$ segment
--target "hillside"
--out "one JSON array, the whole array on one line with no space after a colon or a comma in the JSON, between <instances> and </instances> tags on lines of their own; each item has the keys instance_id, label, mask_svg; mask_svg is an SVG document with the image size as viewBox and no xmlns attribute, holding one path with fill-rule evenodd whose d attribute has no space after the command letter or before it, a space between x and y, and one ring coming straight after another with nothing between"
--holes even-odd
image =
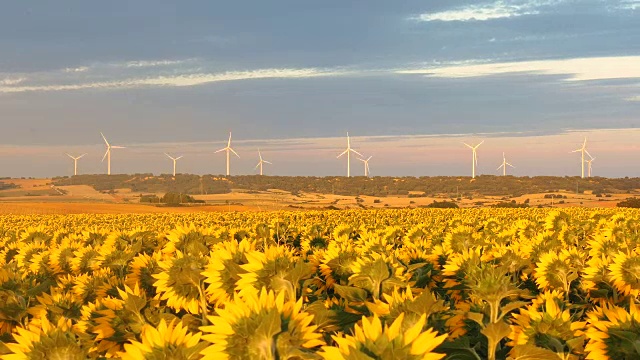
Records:
<instances>
[{"instance_id":1,"label":"hillside","mask_svg":"<svg viewBox=\"0 0 640 360\"><path fill-rule=\"evenodd\" d=\"M376 177L372 178L358 177L295 177L273 176L223 176L178 174L174 179L171 175L135 174L133 175L83 175L71 177L53 178L52 183L57 186L88 185L99 191L109 191L119 189L130 189L135 192L161 193L174 192L196 195L229 193L234 189L242 189L248 191L265 191L271 189L278 189L293 193L303 192L342 195L349 196L364 195L380 197L402 195L411 197L445 195L452 197L485 196L521 196L525 194L554 192L558 191L631 194L635 189L640 189L640 178L592 178L539 176L535 177L492 176L488 175L479 176L474 179L467 177Z\"/></svg>"}]
</instances>

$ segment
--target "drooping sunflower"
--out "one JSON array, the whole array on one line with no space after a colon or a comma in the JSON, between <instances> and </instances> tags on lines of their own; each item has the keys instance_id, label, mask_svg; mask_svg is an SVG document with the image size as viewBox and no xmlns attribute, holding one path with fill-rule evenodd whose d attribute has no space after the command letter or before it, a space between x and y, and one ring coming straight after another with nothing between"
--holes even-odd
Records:
<instances>
[{"instance_id":1,"label":"drooping sunflower","mask_svg":"<svg viewBox=\"0 0 640 360\"><path fill-rule=\"evenodd\" d=\"M352 336L337 335L332 337L338 346L325 346L319 354L326 360L378 359L419 359L432 360L441 359L446 355L433 352L433 350L445 340L448 335L441 335L430 329L425 331L424 327L426 320L426 315L422 315L418 322L407 330L402 332L402 325L405 314L401 314L390 326L383 325L376 314L370 319L366 317L362 317L362 325L356 325Z\"/></svg>"},{"instance_id":2,"label":"drooping sunflower","mask_svg":"<svg viewBox=\"0 0 640 360\"><path fill-rule=\"evenodd\" d=\"M633 251L629 253L620 252L613 258L613 262L609 266L610 276L614 286L622 293L625 295L630 295L637 298L640 294L640 251Z\"/></svg>"},{"instance_id":3,"label":"drooping sunflower","mask_svg":"<svg viewBox=\"0 0 640 360\"><path fill-rule=\"evenodd\" d=\"M86 273L100 269L101 264L100 255L99 251L90 246L86 246L88 247L83 247L74 252L74 257L71 261L71 267L74 273L78 275L84 273Z\"/></svg>"},{"instance_id":4,"label":"drooping sunflower","mask_svg":"<svg viewBox=\"0 0 640 360\"><path fill-rule=\"evenodd\" d=\"M537 264L534 275L539 288L542 290L562 290L566 293L568 293L572 282L579 278L578 269L571 263L566 255L561 252L560 254L554 251L550 251L540 257L540 260Z\"/></svg>"},{"instance_id":5,"label":"drooping sunflower","mask_svg":"<svg viewBox=\"0 0 640 360\"><path fill-rule=\"evenodd\" d=\"M561 354L563 358L569 358L572 354L577 355L583 348L584 340L581 336L586 323L578 321L572 316L569 305L565 302L563 293L559 291L544 292L536 298L531 305L520 309L518 313L513 314L513 323L509 337L512 341L512 346L529 344L548 349ZM563 346L559 350L558 345Z\"/></svg>"},{"instance_id":6,"label":"drooping sunflower","mask_svg":"<svg viewBox=\"0 0 640 360\"><path fill-rule=\"evenodd\" d=\"M242 274L247 272L241 266L249 263L246 254L255 250L255 243L244 238L239 244L236 240L227 241L216 245L212 253L206 268L201 274L205 277L204 282L208 285L205 291L210 302L217 306L221 306L230 300L235 293L236 285Z\"/></svg>"},{"instance_id":7,"label":"drooping sunflower","mask_svg":"<svg viewBox=\"0 0 640 360\"><path fill-rule=\"evenodd\" d=\"M14 336L14 343L7 343L3 344L12 352L1 356L2 359L9 360L41 360L52 359L83 360L87 359L87 349L83 347L75 334L71 329L71 322L60 319L58 323L51 324L46 317L36 322L32 322L26 327L18 327Z\"/></svg>"},{"instance_id":8,"label":"drooping sunflower","mask_svg":"<svg viewBox=\"0 0 640 360\"><path fill-rule=\"evenodd\" d=\"M334 242L330 244L329 249L322 255L324 255L319 266L320 272L324 281L323 288L332 288L334 284L346 285L349 277L353 274L352 266L357 260L359 256L358 252L357 252L350 243L340 244Z\"/></svg>"},{"instance_id":9,"label":"drooping sunflower","mask_svg":"<svg viewBox=\"0 0 640 360\"><path fill-rule=\"evenodd\" d=\"M156 290L153 285L156 280L153 275L158 273L162 270L159 264L161 260L161 254L157 252L150 255L142 253L135 256L129 264L129 270L127 274L125 282L128 287L133 288L137 286L144 290L148 294L151 296L155 296Z\"/></svg>"},{"instance_id":10,"label":"drooping sunflower","mask_svg":"<svg viewBox=\"0 0 640 360\"><path fill-rule=\"evenodd\" d=\"M216 308L217 315L207 317L212 325L200 327L205 334L202 338L212 344L201 352L204 360L236 359L269 359L278 358L283 359L299 357L303 359L305 354L312 355L317 347L326 344L321 339L322 335L316 331L317 326L311 324L314 316L302 311L302 300L297 301L291 300L285 301L285 292L280 292L276 294L263 288L259 294L251 292L242 297L237 297L223 308Z\"/></svg>"},{"instance_id":11,"label":"drooping sunflower","mask_svg":"<svg viewBox=\"0 0 640 360\"><path fill-rule=\"evenodd\" d=\"M202 333L199 332L194 334L189 332L186 326L177 321L171 321L168 325L163 318L157 328L147 324L142 331L142 342L135 341L124 345L124 351L119 354L120 358L124 360L137 360L141 359L154 360L175 359L188 360L201 358L199 353L207 346L206 342L201 341Z\"/></svg>"},{"instance_id":12,"label":"drooping sunflower","mask_svg":"<svg viewBox=\"0 0 640 360\"><path fill-rule=\"evenodd\" d=\"M257 293L261 288L274 289L274 286L281 280L285 280L286 275L296 266L296 257L293 251L285 246L269 246L264 252L256 251L247 252L245 255L248 261L246 265L240 265L245 272L239 275L240 279L236 283L236 290L241 294L248 292L253 292Z\"/></svg>"},{"instance_id":13,"label":"drooping sunflower","mask_svg":"<svg viewBox=\"0 0 640 360\"><path fill-rule=\"evenodd\" d=\"M586 359L601 360L634 359L640 358L640 351L638 348L637 342L640 337L640 313L633 299L631 299L628 311L624 308L613 305L605 305L587 314L588 322L586 333L588 340L585 350L587 354Z\"/></svg>"},{"instance_id":14,"label":"drooping sunflower","mask_svg":"<svg viewBox=\"0 0 640 360\"><path fill-rule=\"evenodd\" d=\"M152 276L157 280L154 284L157 293L160 300L167 301L168 306L178 311L185 310L192 314L198 314L205 310L202 308L204 301L204 292L202 289L204 276L201 274L205 267L207 262L206 258L199 255L191 255L176 251L176 256L160 262L161 272Z\"/></svg>"}]
</instances>

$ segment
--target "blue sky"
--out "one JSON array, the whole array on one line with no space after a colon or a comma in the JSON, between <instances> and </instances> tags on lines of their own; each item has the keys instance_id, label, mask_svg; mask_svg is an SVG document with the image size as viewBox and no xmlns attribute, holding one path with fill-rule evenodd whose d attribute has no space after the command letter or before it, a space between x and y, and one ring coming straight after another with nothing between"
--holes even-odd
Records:
<instances>
[{"instance_id":1,"label":"blue sky","mask_svg":"<svg viewBox=\"0 0 640 360\"><path fill-rule=\"evenodd\" d=\"M640 176L633 155L613 152L608 140L627 149L635 147L635 130L604 132L595 129L636 129L640 124L640 0L396 1L170 1L39 1L4 3L0 18L0 176L50 176L67 174L70 166L64 152L88 151L85 172L103 172L100 130L114 142L129 147L114 157L114 172L165 172L164 150L190 153L191 163L185 158L185 172L219 173L224 170L223 160L213 154L232 130L242 157L235 168L237 173L251 173L259 145L276 157L272 173L295 175L331 175L343 173L345 165L330 151L342 152L344 132L351 131L359 145L379 159L371 171L380 175L463 174L468 173L464 149L458 154L460 141L487 138L486 158L499 162L505 138L527 138L533 147L510 149L514 156L532 157L538 148L557 148L557 153L536 166L518 167L519 175L573 174L574 158L567 154L587 133L602 156L610 158L600 176ZM332 149L309 166L308 152L324 147ZM412 161L400 161L382 152L401 154ZM610 134L625 134L625 145ZM557 169L548 164L563 154ZM440 149L423 156L435 144L442 144ZM484 173L494 173L494 166L487 164ZM558 146L557 136L569 144ZM413 140L407 153L407 135Z\"/></svg>"}]
</instances>

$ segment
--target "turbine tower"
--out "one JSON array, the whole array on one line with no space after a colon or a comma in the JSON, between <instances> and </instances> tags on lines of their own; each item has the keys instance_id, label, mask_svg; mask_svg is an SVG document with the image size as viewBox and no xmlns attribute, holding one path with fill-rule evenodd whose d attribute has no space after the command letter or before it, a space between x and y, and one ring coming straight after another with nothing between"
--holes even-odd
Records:
<instances>
[{"instance_id":1,"label":"turbine tower","mask_svg":"<svg viewBox=\"0 0 640 360\"><path fill-rule=\"evenodd\" d=\"M347 148L344 152L337 156L337 158L339 158L344 155L346 154L347 156L347 177L350 177L350 153L352 152L360 156L364 156L350 147L350 138L348 132L347 133Z\"/></svg>"},{"instance_id":2,"label":"turbine tower","mask_svg":"<svg viewBox=\"0 0 640 360\"><path fill-rule=\"evenodd\" d=\"M70 157L70 158L74 160L74 176L78 175L77 174L77 164L78 160L88 154L85 154L87 153L81 155L77 157L75 157L67 153L66 155Z\"/></svg>"},{"instance_id":3,"label":"turbine tower","mask_svg":"<svg viewBox=\"0 0 640 360\"><path fill-rule=\"evenodd\" d=\"M590 160L587 160L588 166L588 177L591 178L592 176L592 163L596 158L591 156L589 153Z\"/></svg>"},{"instance_id":4,"label":"turbine tower","mask_svg":"<svg viewBox=\"0 0 640 360\"><path fill-rule=\"evenodd\" d=\"M239 158L240 158L238 154L231 148L231 131L230 133L227 146L215 152L216 153L223 152L221 151L226 151L226 176L230 176L230 153L232 152Z\"/></svg>"},{"instance_id":5,"label":"turbine tower","mask_svg":"<svg viewBox=\"0 0 640 360\"><path fill-rule=\"evenodd\" d=\"M589 153L586 149L587 138L585 137L582 147L570 152L573 153L580 152L581 154L581 177L585 179L585 153L591 157Z\"/></svg>"},{"instance_id":6,"label":"turbine tower","mask_svg":"<svg viewBox=\"0 0 640 360\"><path fill-rule=\"evenodd\" d=\"M498 170L503 169L503 176L506 176L506 170L507 166L509 166L513 168L515 168L514 166L507 162L505 156L504 151L503 154L503 162L501 166L496 169Z\"/></svg>"},{"instance_id":7,"label":"turbine tower","mask_svg":"<svg viewBox=\"0 0 640 360\"><path fill-rule=\"evenodd\" d=\"M175 158L170 155L166 153L164 154L172 160L173 160L173 177L177 176L176 175L176 166L177 160L181 159L184 156L180 156L176 158Z\"/></svg>"},{"instance_id":8,"label":"turbine tower","mask_svg":"<svg viewBox=\"0 0 640 360\"><path fill-rule=\"evenodd\" d=\"M263 175L263 165L264 163L268 164L272 164L271 162L267 161L262 158L260 150L258 150L259 156L259 162L256 166L255 168L256 170L259 166L260 171L260 175Z\"/></svg>"},{"instance_id":9,"label":"turbine tower","mask_svg":"<svg viewBox=\"0 0 640 360\"><path fill-rule=\"evenodd\" d=\"M484 140L478 144L474 146L464 143L463 144L471 149L472 149L472 178L475 178L475 171L477 164L477 148L484 143Z\"/></svg>"},{"instance_id":10,"label":"turbine tower","mask_svg":"<svg viewBox=\"0 0 640 360\"><path fill-rule=\"evenodd\" d=\"M369 156L366 160L361 158L358 158L358 160L362 161L364 164L365 177L369 177L370 173L369 165L369 161L372 157L373 156Z\"/></svg>"},{"instance_id":11,"label":"turbine tower","mask_svg":"<svg viewBox=\"0 0 640 360\"><path fill-rule=\"evenodd\" d=\"M103 163L106 157L107 159L107 174L111 176L111 150L114 149L123 149L126 147L118 146L114 146L110 145L103 133L101 133L102 137L103 138L106 145L106 150L105 154L102 159Z\"/></svg>"}]
</instances>

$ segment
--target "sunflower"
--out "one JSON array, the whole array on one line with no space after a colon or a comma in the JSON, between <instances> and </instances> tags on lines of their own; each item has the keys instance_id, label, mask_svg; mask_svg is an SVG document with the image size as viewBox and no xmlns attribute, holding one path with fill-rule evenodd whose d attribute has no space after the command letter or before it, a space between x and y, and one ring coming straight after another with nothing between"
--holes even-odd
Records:
<instances>
[{"instance_id":1,"label":"sunflower","mask_svg":"<svg viewBox=\"0 0 640 360\"><path fill-rule=\"evenodd\" d=\"M361 257L351 265L352 274L349 279L349 284L366 290L373 295L373 299L380 299L381 294L393 291L394 287L406 287L410 274L405 273L405 268L392 256L387 256L376 253L372 253L366 256Z\"/></svg>"},{"instance_id":2,"label":"sunflower","mask_svg":"<svg viewBox=\"0 0 640 360\"><path fill-rule=\"evenodd\" d=\"M186 255L202 256L208 254L210 250L208 245L212 245L217 241L213 230L208 228L196 228L193 224L189 226L180 226L173 229L166 235L167 242L161 251L165 254L173 254L178 251Z\"/></svg>"},{"instance_id":3,"label":"sunflower","mask_svg":"<svg viewBox=\"0 0 640 360\"><path fill-rule=\"evenodd\" d=\"M453 229L445 235L443 246L444 249L455 253L460 253L483 245L484 243L482 239L483 234L476 231L472 226L460 226Z\"/></svg>"},{"instance_id":4,"label":"sunflower","mask_svg":"<svg viewBox=\"0 0 640 360\"><path fill-rule=\"evenodd\" d=\"M258 292L261 288L266 287L267 289L280 290L277 286L284 280L286 276L296 265L296 258L292 250L284 246L270 246L262 252L256 251L247 252L245 255L248 261L247 264L239 266L246 272L239 274L240 278L236 284L236 289L241 294L248 292Z\"/></svg>"},{"instance_id":5,"label":"sunflower","mask_svg":"<svg viewBox=\"0 0 640 360\"><path fill-rule=\"evenodd\" d=\"M370 320L366 317L362 317L362 325L356 325L353 336L345 336L337 335L332 337L338 346L324 346L320 354L323 358L329 360L344 359L342 360L371 359L441 359L446 355L436 353L432 351L445 340L448 335L440 335L431 329L424 331L424 326L426 322L426 315L422 315L416 324L402 332L402 325L405 314L401 314L390 326L383 326L378 316L374 315Z\"/></svg>"},{"instance_id":6,"label":"sunflower","mask_svg":"<svg viewBox=\"0 0 640 360\"><path fill-rule=\"evenodd\" d=\"M622 293L625 295L630 295L637 298L640 293L640 252L636 250L628 254L620 251L613 259L613 263L609 265L610 276L614 286Z\"/></svg>"},{"instance_id":7,"label":"sunflower","mask_svg":"<svg viewBox=\"0 0 640 360\"><path fill-rule=\"evenodd\" d=\"M621 307L613 305L605 305L587 314L588 320L588 326L586 331L586 335L588 342L585 348L587 354L586 359L603 360L632 359L636 359L640 358L640 351L637 346L640 336L640 313L633 299L630 302L629 311Z\"/></svg>"},{"instance_id":8,"label":"sunflower","mask_svg":"<svg viewBox=\"0 0 640 360\"><path fill-rule=\"evenodd\" d=\"M124 345L124 351L119 354L120 358L124 360L134 360L145 359L152 360L179 359L188 360L202 358L199 354L208 344L200 341L202 335L200 332L193 334L188 332L187 326L183 326L181 322L171 321L168 325L163 318L157 328L147 324L143 329L141 342L135 341Z\"/></svg>"},{"instance_id":9,"label":"sunflower","mask_svg":"<svg viewBox=\"0 0 640 360\"><path fill-rule=\"evenodd\" d=\"M201 273L204 269L206 264L206 258L198 255L191 255L176 251L176 257L160 262L161 272L152 276L156 279L155 285L159 300L166 300L168 306L178 311L185 310L192 314L198 314L205 310L205 302L202 284L204 277Z\"/></svg>"},{"instance_id":10,"label":"sunflower","mask_svg":"<svg viewBox=\"0 0 640 360\"><path fill-rule=\"evenodd\" d=\"M367 302L366 305L372 313L377 315L383 319L386 323L390 323L396 320L399 316L404 315L403 330L416 324L422 315L427 315L428 324L431 316L438 314L446 310L447 308L442 300L438 300L433 294L427 291L417 292L408 287L403 291L397 288L390 294L383 294L382 297L385 301L377 300L373 302Z\"/></svg>"},{"instance_id":11,"label":"sunflower","mask_svg":"<svg viewBox=\"0 0 640 360\"><path fill-rule=\"evenodd\" d=\"M59 319L73 321L79 320L81 316L82 302L71 292L63 292L56 288L52 288L50 294L45 292L40 296L36 297L38 304L29 308L28 311L35 319L32 321L36 321L41 318L46 318L52 322L57 323Z\"/></svg>"},{"instance_id":12,"label":"sunflower","mask_svg":"<svg viewBox=\"0 0 640 360\"><path fill-rule=\"evenodd\" d=\"M315 348L325 344L321 339L322 335L316 331L317 326L311 324L314 316L302 311L302 300L295 301L291 300L285 301L285 292L280 292L276 294L263 288L259 294L251 292L241 297L237 297L223 308L216 308L217 316L208 316L211 326L204 326L200 328L205 334L202 338L212 344L201 352L204 360L235 359L242 359L305 358L304 354L312 355Z\"/></svg>"},{"instance_id":13,"label":"sunflower","mask_svg":"<svg viewBox=\"0 0 640 360\"><path fill-rule=\"evenodd\" d=\"M138 286L151 296L155 296L156 290L153 285L156 280L152 277L161 271L159 264L161 258L161 254L156 252L150 255L143 253L136 255L129 264L129 270L126 277L125 284L131 288Z\"/></svg>"},{"instance_id":14,"label":"sunflower","mask_svg":"<svg viewBox=\"0 0 640 360\"><path fill-rule=\"evenodd\" d=\"M359 254L350 243L340 244L335 242L330 244L328 249L324 254L324 256L319 266L320 272L324 281L324 288L332 288L334 284L346 285L349 277L353 274L352 265L358 260Z\"/></svg>"},{"instance_id":15,"label":"sunflower","mask_svg":"<svg viewBox=\"0 0 640 360\"><path fill-rule=\"evenodd\" d=\"M215 246L205 270L201 273L205 277L204 282L208 285L205 291L209 301L217 306L221 306L230 300L235 293L236 283L240 279L240 275L247 272L241 266L249 263L246 254L255 250L255 243L246 239L239 243L234 240L230 241L226 241Z\"/></svg>"},{"instance_id":16,"label":"sunflower","mask_svg":"<svg viewBox=\"0 0 640 360\"><path fill-rule=\"evenodd\" d=\"M568 293L572 282L576 280L579 276L578 271L569 260L568 254L562 252L559 254L553 250L540 257L534 276L536 277L536 282L541 290L548 290L559 289Z\"/></svg>"},{"instance_id":17,"label":"sunflower","mask_svg":"<svg viewBox=\"0 0 640 360\"><path fill-rule=\"evenodd\" d=\"M15 343L4 343L11 353L0 356L5 360L33 359L37 360L54 359L81 360L87 359L87 349L83 347L81 343L71 329L71 322L61 319L55 324L50 323L46 317L31 323L26 327L18 327L14 335L14 339Z\"/></svg>"},{"instance_id":18,"label":"sunflower","mask_svg":"<svg viewBox=\"0 0 640 360\"><path fill-rule=\"evenodd\" d=\"M135 340L147 323L142 313L148 303L145 294L140 292L139 287L130 288L125 286L124 290L117 289L121 299L111 298L100 299L93 303L82 307L82 319L75 327L84 334L90 334L91 343L95 344L90 351L100 354L104 354L108 357L114 357L122 350L122 346L127 342Z\"/></svg>"},{"instance_id":19,"label":"sunflower","mask_svg":"<svg viewBox=\"0 0 640 360\"><path fill-rule=\"evenodd\" d=\"M99 251L90 246L86 246L79 249L74 252L74 257L71 261L71 268L75 274L89 273L93 271L99 270L101 266L100 253Z\"/></svg>"},{"instance_id":20,"label":"sunflower","mask_svg":"<svg viewBox=\"0 0 640 360\"><path fill-rule=\"evenodd\" d=\"M569 306L564 300L564 296L560 291L544 292L536 298L533 303L525 308L521 308L517 314L513 314L513 323L510 336L512 346L527 344L549 349L553 351L562 353L562 358L566 358L573 352L580 352L585 340L581 336L586 323L576 321L570 311ZM559 343L563 348L558 348Z\"/></svg>"}]
</instances>

